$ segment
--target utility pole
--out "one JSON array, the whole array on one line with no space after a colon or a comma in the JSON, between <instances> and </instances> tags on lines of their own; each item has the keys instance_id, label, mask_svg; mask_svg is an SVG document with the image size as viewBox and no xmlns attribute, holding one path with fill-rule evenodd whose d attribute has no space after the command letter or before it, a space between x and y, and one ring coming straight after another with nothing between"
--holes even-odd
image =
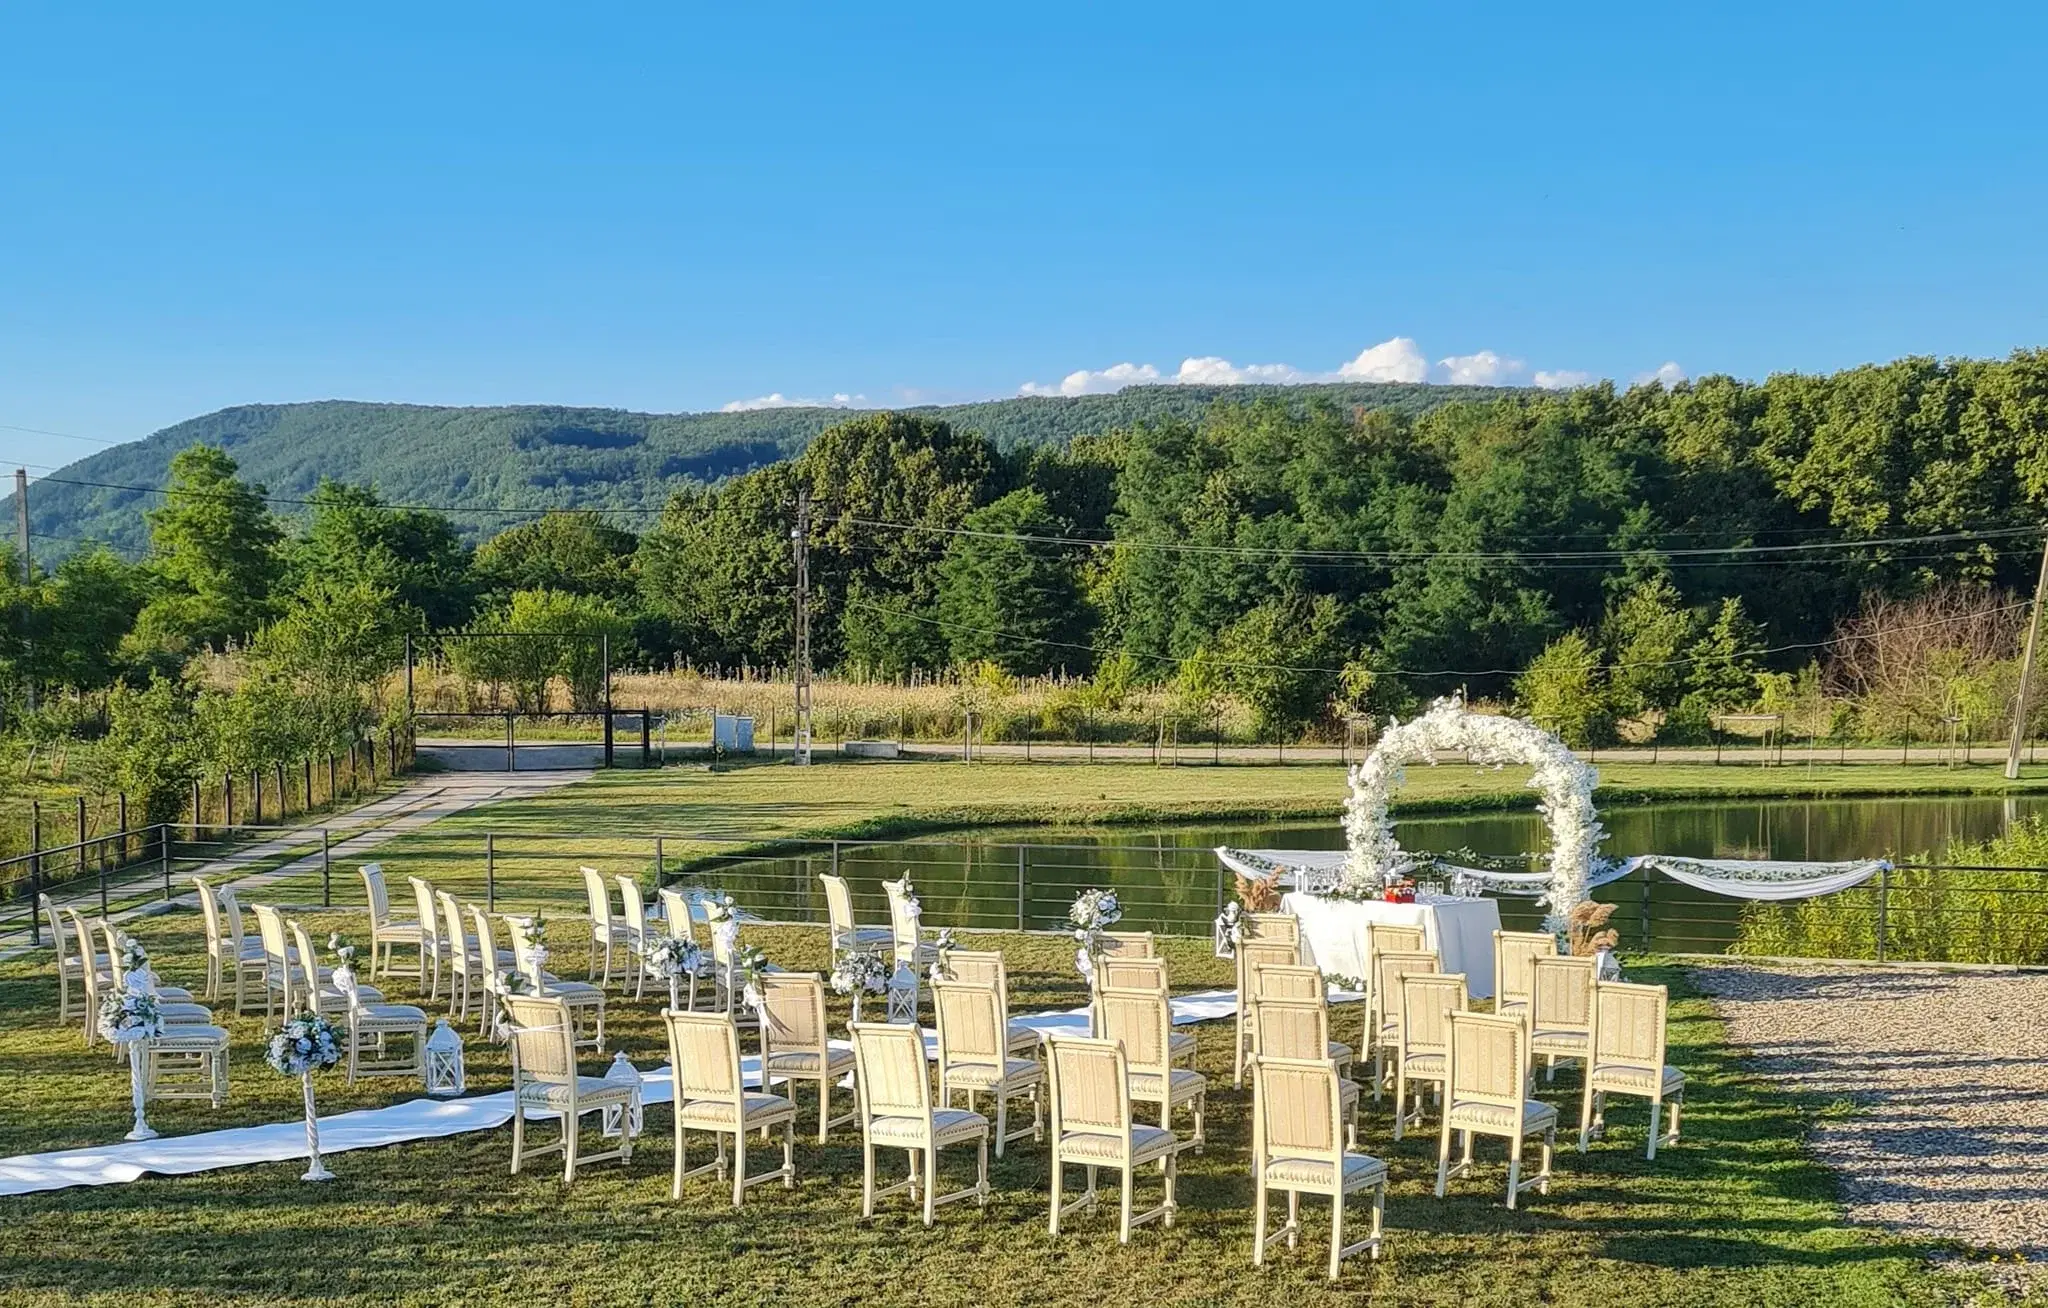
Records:
<instances>
[{"instance_id":1,"label":"utility pole","mask_svg":"<svg viewBox=\"0 0 2048 1308\"><path fill-rule=\"evenodd\" d=\"M2044 598L2048 596L2048 541L2044 541L2042 565L2038 577L2014 709L2008 754L2004 774L2007 779L2018 779L2022 747L2025 733L2032 675L2040 633Z\"/></svg>"},{"instance_id":2,"label":"utility pole","mask_svg":"<svg viewBox=\"0 0 2048 1308\"><path fill-rule=\"evenodd\" d=\"M808 538L810 503L808 489L799 489L796 524L791 533L794 553L794 650L793 673L796 712L792 763L801 766L810 764L811 730L810 627L808 561Z\"/></svg>"},{"instance_id":3,"label":"utility pole","mask_svg":"<svg viewBox=\"0 0 2048 1308\"><path fill-rule=\"evenodd\" d=\"M28 476L25 469L18 467L15 473L16 522L20 563L20 577L24 592L24 606L28 603L27 591L32 582L31 540L28 501ZM26 685L26 706L31 713L37 709L37 690L32 672ZM27 615L24 611L23 620L25 629Z\"/></svg>"}]
</instances>

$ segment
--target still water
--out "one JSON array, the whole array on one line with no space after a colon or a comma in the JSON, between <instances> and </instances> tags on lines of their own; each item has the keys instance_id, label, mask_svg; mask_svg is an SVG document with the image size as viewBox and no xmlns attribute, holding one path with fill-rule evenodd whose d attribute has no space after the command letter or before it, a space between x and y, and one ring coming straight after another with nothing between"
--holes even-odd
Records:
<instances>
[{"instance_id":1,"label":"still water","mask_svg":"<svg viewBox=\"0 0 2048 1308\"><path fill-rule=\"evenodd\" d=\"M836 870L849 881L861 921L887 921L880 881L910 874L930 927L1057 928L1076 893L1093 885L1117 889L1127 906L1127 927L1203 935L1231 888L1212 852L1213 848L1340 849L1341 830L1330 823L1238 824L1048 833L993 829L904 842L827 847L796 857L739 860L699 871L696 879L728 889L763 917L823 920L817 874ZM2048 798L1925 797L1696 803L1629 806L1603 810L1604 853L1821 861L1938 857L1952 842L1989 840L2026 815L2048 814ZM1600 889L1599 898L1622 906L1616 920L1627 944L1675 950L1717 950L1734 940L1740 905L1639 872ZM1548 831L1533 811L1403 819L1396 828L1404 847L1421 851L1511 856L1548 849ZM1504 926L1526 928L1541 919L1533 903L1510 898L1501 902Z\"/></svg>"}]
</instances>

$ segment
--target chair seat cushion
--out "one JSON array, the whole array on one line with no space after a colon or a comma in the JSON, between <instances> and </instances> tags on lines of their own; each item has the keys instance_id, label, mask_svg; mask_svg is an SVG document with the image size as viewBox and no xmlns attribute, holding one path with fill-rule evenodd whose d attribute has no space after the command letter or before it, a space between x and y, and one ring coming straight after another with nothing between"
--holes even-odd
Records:
<instances>
[{"instance_id":1,"label":"chair seat cushion","mask_svg":"<svg viewBox=\"0 0 2048 1308\"><path fill-rule=\"evenodd\" d=\"M1416 1077L1442 1079L1446 1072L1446 1056L1439 1053L1416 1053L1406 1056L1403 1066L1407 1076Z\"/></svg>"},{"instance_id":2,"label":"chair seat cushion","mask_svg":"<svg viewBox=\"0 0 2048 1308\"><path fill-rule=\"evenodd\" d=\"M1007 1052L1014 1053L1020 1050L1029 1050L1034 1051L1042 1044L1043 1036L1037 1028L1012 1020L1007 1027Z\"/></svg>"},{"instance_id":3,"label":"chair seat cushion","mask_svg":"<svg viewBox=\"0 0 2048 1308\"><path fill-rule=\"evenodd\" d=\"M812 1076L820 1074L819 1058L816 1052L808 1050L775 1051L766 1061L767 1070L772 1073ZM836 1073L852 1066L856 1060L852 1049L828 1045L823 1070L826 1074Z\"/></svg>"},{"instance_id":4,"label":"chair seat cushion","mask_svg":"<svg viewBox=\"0 0 2048 1308\"><path fill-rule=\"evenodd\" d=\"M186 988L159 984L156 988L156 993L159 1000L168 1003L192 1003L194 998L191 991Z\"/></svg>"},{"instance_id":5,"label":"chair seat cushion","mask_svg":"<svg viewBox=\"0 0 2048 1308\"><path fill-rule=\"evenodd\" d=\"M180 1025L168 1026L165 1033L153 1041L153 1047L159 1052L185 1052L199 1050L225 1049L230 1041L227 1029L205 1024Z\"/></svg>"},{"instance_id":6,"label":"chair seat cushion","mask_svg":"<svg viewBox=\"0 0 2048 1308\"><path fill-rule=\"evenodd\" d=\"M1033 1059L1006 1059L1000 1070L994 1063L972 1062L955 1062L948 1065L945 1074L946 1083L949 1087L982 1089L996 1086L1000 1082L1005 1082L1012 1087L1020 1088L1040 1082L1044 1077L1044 1067Z\"/></svg>"},{"instance_id":7,"label":"chair seat cushion","mask_svg":"<svg viewBox=\"0 0 2048 1308\"><path fill-rule=\"evenodd\" d=\"M1484 1131L1513 1131L1515 1123L1515 1109L1506 1105L1465 1100L1452 1100L1445 1118L1452 1129L1478 1129ZM1524 1117L1523 1128L1525 1133L1532 1133L1554 1127L1557 1121L1557 1110L1551 1105L1531 1100L1523 1105Z\"/></svg>"},{"instance_id":8,"label":"chair seat cushion","mask_svg":"<svg viewBox=\"0 0 2048 1308\"><path fill-rule=\"evenodd\" d=\"M871 927L855 926L849 930L841 929L835 932L838 943L843 947L850 944L856 946L891 943L894 939L893 931L885 927Z\"/></svg>"},{"instance_id":9,"label":"chair seat cushion","mask_svg":"<svg viewBox=\"0 0 2048 1308\"><path fill-rule=\"evenodd\" d=\"M605 995L603 987L589 982L564 980L550 977L545 981L546 996L559 998L572 1005L603 1002Z\"/></svg>"},{"instance_id":10,"label":"chair seat cushion","mask_svg":"<svg viewBox=\"0 0 2048 1308\"><path fill-rule=\"evenodd\" d=\"M603 1079L578 1075L575 1080L575 1096L579 1109L628 1103L632 1095L629 1088ZM570 1086L562 1083L529 1083L520 1087L516 1098L521 1105L561 1110L569 1108Z\"/></svg>"},{"instance_id":11,"label":"chair seat cushion","mask_svg":"<svg viewBox=\"0 0 2048 1308\"><path fill-rule=\"evenodd\" d=\"M1195 1051L1198 1039L1192 1033L1182 1032L1170 1032L1168 1038L1169 1060L1176 1060Z\"/></svg>"},{"instance_id":12,"label":"chair seat cushion","mask_svg":"<svg viewBox=\"0 0 2048 1308\"><path fill-rule=\"evenodd\" d=\"M757 1093L746 1093L743 1097L742 1109L745 1127L750 1128L773 1124L795 1116L795 1106L792 1100L779 1096ZM733 1125L733 1106L729 1101L698 1099L685 1102L678 1114L679 1120L687 1126L731 1129Z\"/></svg>"},{"instance_id":13,"label":"chair seat cushion","mask_svg":"<svg viewBox=\"0 0 2048 1308\"><path fill-rule=\"evenodd\" d=\"M212 1011L204 1005L192 1002L160 1002L158 1010L167 1024L181 1026L212 1025Z\"/></svg>"},{"instance_id":14,"label":"chair seat cushion","mask_svg":"<svg viewBox=\"0 0 2048 1308\"><path fill-rule=\"evenodd\" d=\"M1327 1045L1326 1054L1327 1058L1340 1064L1352 1062L1354 1056L1352 1048L1347 1044L1330 1040Z\"/></svg>"},{"instance_id":15,"label":"chair seat cushion","mask_svg":"<svg viewBox=\"0 0 2048 1308\"><path fill-rule=\"evenodd\" d=\"M424 1010L415 1006L392 1004L365 1004L359 1016L359 1024L362 1028L381 1027L399 1029L415 1026L425 1027L428 1020Z\"/></svg>"},{"instance_id":16,"label":"chair seat cushion","mask_svg":"<svg viewBox=\"0 0 2048 1308\"><path fill-rule=\"evenodd\" d=\"M323 1011L337 1006L345 1010L349 1004L345 993L330 985L322 985L319 991L320 1005ZM364 1004L377 1004L382 1002L385 997L381 989L364 984L358 984L356 990L359 1001Z\"/></svg>"},{"instance_id":17,"label":"chair seat cushion","mask_svg":"<svg viewBox=\"0 0 2048 1308\"><path fill-rule=\"evenodd\" d=\"M981 1137L988 1132L988 1119L981 1114L965 1110L940 1108L932 1111L932 1145L940 1146ZM869 1119L867 1126L868 1137L876 1144L898 1147L923 1147L926 1127L923 1117L906 1116L880 1116Z\"/></svg>"},{"instance_id":18,"label":"chair seat cushion","mask_svg":"<svg viewBox=\"0 0 2048 1308\"><path fill-rule=\"evenodd\" d=\"M1311 1187L1324 1193L1332 1189L1331 1164L1324 1160L1289 1158L1276 1158L1268 1161L1266 1169L1267 1184L1285 1187ZM1388 1169L1386 1163L1370 1156L1347 1153L1343 1156L1342 1187L1346 1194L1378 1183L1388 1178Z\"/></svg>"},{"instance_id":19,"label":"chair seat cushion","mask_svg":"<svg viewBox=\"0 0 2048 1308\"><path fill-rule=\"evenodd\" d=\"M1686 1082L1685 1072L1675 1067L1665 1065L1661 1070L1637 1065L1603 1063L1595 1066L1589 1074L1595 1089L1645 1095L1657 1093L1668 1096L1682 1090Z\"/></svg>"},{"instance_id":20,"label":"chair seat cushion","mask_svg":"<svg viewBox=\"0 0 2048 1308\"><path fill-rule=\"evenodd\" d=\"M1181 1104L1204 1093L1207 1087L1206 1077L1190 1069L1176 1068L1170 1071L1167 1095L1172 1104ZM1129 1075L1130 1095L1135 1098L1157 1101L1161 1094L1160 1079L1157 1073L1133 1071Z\"/></svg>"},{"instance_id":21,"label":"chair seat cushion","mask_svg":"<svg viewBox=\"0 0 2048 1308\"><path fill-rule=\"evenodd\" d=\"M419 923L410 921L390 921L373 929L373 939L377 942L418 943L422 937Z\"/></svg>"},{"instance_id":22,"label":"chair seat cushion","mask_svg":"<svg viewBox=\"0 0 2048 1308\"><path fill-rule=\"evenodd\" d=\"M1584 1050L1588 1043L1588 1035L1585 1031L1536 1029L1532 1035L1532 1047L1543 1046L1538 1052L1569 1049Z\"/></svg>"},{"instance_id":23,"label":"chair seat cushion","mask_svg":"<svg viewBox=\"0 0 2048 1308\"><path fill-rule=\"evenodd\" d=\"M1087 1132L1068 1132L1059 1137L1058 1148L1059 1156L1063 1162L1082 1163L1119 1163L1123 1142L1120 1136ZM1140 1164L1162 1158L1176 1150L1176 1141L1168 1130L1156 1126L1134 1124L1131 1129L1132 1163Z\"/></svg>"}]
</instances>

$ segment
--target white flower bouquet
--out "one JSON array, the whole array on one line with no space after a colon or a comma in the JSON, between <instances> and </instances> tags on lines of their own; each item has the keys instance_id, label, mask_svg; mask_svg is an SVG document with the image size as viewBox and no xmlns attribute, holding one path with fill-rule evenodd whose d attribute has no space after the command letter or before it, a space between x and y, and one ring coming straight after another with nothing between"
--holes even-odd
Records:
<instances>
[{"instance_id":1,"label":"white flower bouquet","mask_svg":"<svg viewBox=\"0 0 2048 1308\"><path fill-rule=\"evenodd\" d=\"M144 946L131 936L124 934L120 937L119 954L119 970L124 974L134 972L147 972L149 968L149 956Z\"/></svg>"},{"instance_id":2,"label":"white flower bouquet","mask_svg":"<svg viewBox=\"0 0 2048 1308\"><path fill-rule=\"evenodd\" d=\"M834 992L843 996L862 994L882 995L886 992L890 971L880 950L849 950L841 954L830 975L829 983Z\"/></svg>"},{"instance_id":3,"label":"white flower bouquet","mask_svg":"<svg viewBox=\"0 0 2048 1308\"><path fill-rule=\"evenodd\" d=\"M1089 888L1081 894L1070 907L1069 919L1074 928L1073 936L1079 946L1076 957L1076 969L1085 977L1093 977L1095 959L1101 953L1103 933L1122 919L1122 908L1115 892Z\"/></svg>"},{"instance_id":4,"label":"white flower bouquet","mask_svg":"<svg viewBox=\"0 0 2048 1308\"><path fill-rule=\"evenodd\" d=\"M132 988L121 994L108 994L102 999L98 1019L98 1032L111 1042L122 1044L159 1036L163 1033L165 1025L158 996L148 989Z\"/></svg>"},{"instance_id":5,"label":"white flower bouquet","mask_svg":"<svg viewBox=\"0 0 2048 1308\"><path fill-rule=\"evenodd\" d=\"M266 1053L266 1063L281 1075L302 1076L310 1072L329 1069L339 1064L345 1056L344 1035L327 1016L313 1012L303 1012L287 1021L279 1032L272 1037Z\"/></svg>"},{"instance_id":6,"label":"white flower bouquet","mask_svg":"<svg viewBox=\"0 0 2048 1308\"><path fill-rule=\"evenodd\" d=\"M665 977L677 977L701 974L703 966L703 953L693 941L666 934L651 935L645 956L648 963L656 972Z\"/></svg>"},{"instance_id":7,"label":"white flower bouquet","mask_svg":"<svg viewBox=\"0 0 2048 1308\"><path fill-rule=\"evenodd\" d=\"M758 986L759 979L770 967L764 951L757 945L733 952L728 982L737 986L746 1005L758 1012L763 1008L763 999Z\"/></svg>"},{"instance_id":8,"label":"white flower bouquet","mask_svg":"<svg viewBox=\"0 0 2048 1308\"><path fill-rule=\"evenodd\" d=\"M950 955L959 946L953 928L940 928L933 942L935 957L928 970L929 977L933 980L941 980L950 978Z\"/></svg>"},{"instance_id":9,"label":"white flower bouquet","mask_svg":"<svg viewBox=\"0 0 2048 1308\"><path fill-rule=\"evenodd\" d=\"M343 966L352 968L358 949L345 937L335 932L330 934L327 943L329 949L340 961Z\"/></svg>"}]
</instances>

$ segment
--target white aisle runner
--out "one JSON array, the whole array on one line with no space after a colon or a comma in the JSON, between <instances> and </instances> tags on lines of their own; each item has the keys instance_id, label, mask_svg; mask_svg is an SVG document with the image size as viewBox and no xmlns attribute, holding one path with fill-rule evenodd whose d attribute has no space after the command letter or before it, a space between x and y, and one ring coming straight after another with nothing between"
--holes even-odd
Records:
<instances>
[{"instance_id":1,"label":"white aisle runner","mask_svg":"<svg viewBox=\"0 0 2048 1308\"><path fill-rule=\"evenodd\" d=\"M181 1175L237 1166L302 1159L306 1155L303 1121L295 1121L0 1159L0 1196L25 1194L73 1186L128 1182L150 1173ZM512 1098L510 1092L447 1100L423 1097L376 1109L358 1110L319 1119L322 1155L494 1129L511 1121ZM1238 1007L1235 990L1217 990L1172 999L1173 1023L1180 1025L1233 1018ZM1043 1030L1087 1030L1086 1008L1024 1015L1015 1020ZM652 1104L671 1102L673 1087L667 1064L645 1075L643 1101ZM759 1057L743 1058L743 1077L750 1080L759 1075ZM1358 997L1335 991L1331 999L1340 1002ZM926 1037L935 1054L935 1036L927 1029Z\"/></svg>"}]
</instances>

